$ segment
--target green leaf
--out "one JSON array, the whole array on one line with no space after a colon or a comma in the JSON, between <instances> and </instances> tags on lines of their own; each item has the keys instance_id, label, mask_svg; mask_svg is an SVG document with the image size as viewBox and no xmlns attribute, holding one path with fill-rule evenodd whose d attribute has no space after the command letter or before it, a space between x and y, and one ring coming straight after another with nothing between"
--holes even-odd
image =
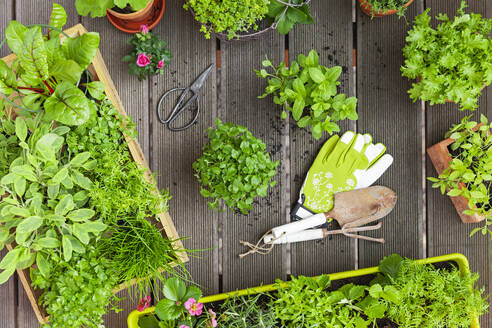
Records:
<instances>
[{"instance_id":1,"label":"green leaf","mask_svg":"<svg viewBox=\"0 0 492 328\"><path fill-rule=\"evenodd\" d=\"M15 266L14 268L10 268L6 270L5 270L1 273L0 274L0 285L8 281L9 278L13 275L15 271Z\"/></svg>"},{"instance_id":2,"label":"green leaf","mask_svg":"<svg viewBox=\"0 0 492 328\"><path fill-rule=\"evenodd\" d=\"M85 252L85 248L83 244L78 240L74 238L74 237L70 235L66 235L69 241L71 242L73 250L74 251L80 254L86 253Z\"/></svg>"},{"instance_id":3,"label":"green leaf","mask_svg":"<svg viewBox=\"0 0 492 328\"><path fill-rule=\"evenodd\" d=\"M70 161L70 165L74 167L79 167L83 165L90 157L90 152L83 152L78 154Z\"/></svg>"},{"instance_id":4,"label":"green leaf","mask_svg":"<svg viewBox=\"0 0 492 328\"><path fill-rule=\"evenodd\" d=\"M84 71L92 62L97 53L99 45L100 39L99 34L95 32L90 32L73 38L68 38L63 44L62 48L64 52L67 59L71 59L78 63Z\"/></svg>"},{"instance_id":5,"label":"green leaf","mask_svg":"<svg viewBox=\"0 0 492 328\"><path fill-rule=\"evenodd\" d=\"M311 50L306 58L306 60L305 65L301 64L303 66L315 66L319 65L319 57L318 53L314 50Z\"/></svg>"},{"instance_id":6,"label":"green leaf","mask_svg":"<svg viewBox=\"0 0 492 328\"><path fill-rule=\"evenodd\" d=\"M25 141L25 140L27 136L27 127L24 119L19 116L18 116L15 121L15 127L16 135L19 139L21 141Z\"/></svg>"},{"instance_id":7,"label":"green leaf","mask_svg":"<svg viewBox=\"0 0 492 328\"><path fill-rule=\"evenodd\" d=\"M38 252L36 258L36 263L38 268L40 272L45 278L49 278L51 269L51 266L44 255L40 252Z\"/></svg>"},{"instance_id":8,"label":"green leaf","mask_svg":"<svg viewBox=\"0 0 492 328\"><path fill-rule=\"evenodd\" d=\"M107 10L113 8L114 4L113 0L75 0L75 6L80 16L86 16L90 14L92 18L101 17L106 16Z\"/></svg>"},{"instance_id":9,"label":"green leaf","mask_svg":"<svg viewBox=\"0 0 492 328\"><path fill-rule=\"evenodd\" d=\"M379 266L379 270L383 273L394 279L398 278L399 269L403 261L403 259L400 255L396 254L393 254L383 258L380 263Z\"/></svg>"},{"instance_id":10,"label":"green leaf","mask_svg":"<svg viewBox=\"0 0 492 328\"><path fill-rule=\"evenodd\" d=\"M450 190L447 194L449 196L453 197L461 195L462 191L459 189L454 189Z\"/></svg>"},{"instance_id":11,"label":"green leaf","mask_svg":"<svg viewBox=\"0 0 492 328\"><path fill-rule=\"evenodd\" d=\"M41 247L46 248L56 248L60 246L60 243L58 239L57 238L49 237L44 237L37 240L37 242Z\"/></svg>"},{"instance_id":12,"label":"green leaf","mask_svg":"<svg viewBox=\"0 0 492 328\"><path fill-rule=\"evenodd\" d=\"M61 82L56 88L54 94L45 101L44 105L46 114L44 119L57 121L67 125L80 125L86 122L90 116L88 101L82 91L74 85L66 82Z\"/></svg>"},{"instance_id":13,"label":"green leaf","mask_svg":"<svg viewBox=\"0 0 492 328\"><path fill-rule=\"evenodd\" d=\"M157 304L155 308L155 312L159 319L164 321L169 320L173 320L179 318L183 311L183 306L181 305L176 305L176 302L172 300L168 299L161 299Z\"/></svg>"},{"instance_id":14,"label":"green leaf","mask_svg":"<svg viewBox=\"0 0 492 328\"><path fill-rule=\"evenodd\" d=\"M79 239L82 243L86 245L89 243L90 239L88 232L81 224L76 224L78 223L74 224L73 225L72 231L74 236Z\"/></svg>"},{"instance_id":15,"label":"green leaf","mask_svg":"<svg viewBox=\"0 0 492 328\"><path fill-rule=\"evenodd\" d=\"M294 105L292 111L293 118L297 121L300 119L303 113L303 110L305 106L304 100L301 98L297 98L294 103Z\"/></svg>"},{"instance_id":16,"label":"green leaf","mask_svg":"<svg viewBox=\"0 0 492 328\"><path fill-rule=\"evenodd\" d=\"M14 73L2 59L0 59L0 93L2 93L8 96L14 92L17 88L17 79Z\"/></svg>"},{"instance_id":17,"label":"green leaf","mask_svg":"<svg viewBox=\"0 0 492 328\"><path fill-rule=\"evenodd\" d=\"M64 142L64 138L55 134L49 133L40 138L37 142L35 148L39 155L46 160L51 161L56 161L56 154L61 148Z\"/></svg>"},{"instance_id":18,"label":"green leaf","mask_svg":"<svg viewBox=\"0 0 492 328\"><path fill-rule=\"evenodd\" d=\"M50 71L51 75L55 77L59 81L65 81L72 84L77 84L79 81L83 72L83 70L78 63L73 60L68 60L60 59L55 61L52 67L50 67Z\"/></svg>"},{"instance_id":19,"label":"green leaf","mask_svg":"<svg viewBox=\"0 0 492 328\"><path fill-rule=\"evenodd\" d=\"M9 270L13 268L15 270L20 255L24 248L16 247L5 255L0 263L0 269L7 270Z\"/></svg>"},{"instance_id":20,"label":"green leaf","mask_svg":"<svg viewBox=\"0 0 492 328\"><path fill-rule=\"evenodd\" d=\"M320 83L324 81L325 80L325 76L324 75L320 69L315 67L310 67L309 70L309 74L313 81L317 83Z\"/></svg>"},{"instance_id":21,"label":"green leaf","mask_svg":"<svg viewBox=\"0 0 492 328\"><path fill-rule=\"evenodd\" d=\"M202 298L202 292L198 287L194 286L191 286L187 287L186 293L182 299L185 300L192 298L198 301L198 300Z\"/></svg>"},{"instance_id":22,"label":"green leaf","mask_svg":"<svg viewBox=\"0 0 492 328\"><path fill-rule=\"evenodd\" d=\"M65 9L60 5L56 3L53 3L53 6L49 22L49 25L55 27L59 29L62 29L65 25L67 21L67 15Z\"/></svg>"},{"instance_id":23,"label":"green leaf","mask_svg":"<svg viewBox=\"0 0 492 328\"><path fill-rule=\"evenodd\" d=\"M53 176L52 180L53 184L59 184L65 179L68 177L68 169L67 167L63 167Z\"/></svg>"},{"instance_id":24,"label":"green leaf","mask_svg":"<svg viewBox=\"0 0 492 328\"><path fill-rule=\"evenodd\" d=\"M294 7L289 7L286 13L287 17L292 21L298 23L303 22L307 19L307 15L302 11Z\"/></svg>"},{"instance_id":25,"label":"green leaf","mask_svg":"<svg viewBox=\"0 0 492 328\"><path fill-rule=\"evenodd\" d=\"M12 19L9 23L5 31L5 37L9 46L13 53L18 55L24 51L24 43L25 35L28 29L24 26L18 22Z\"/></svg>"},{"instance_id":26,"label":"green leaf","mask_svg":"<svg viewBox=\"0 0 492 328\"><path fill-rule=\"evenodd\" d=\"M16 193L19 197L22 197L24 195L26 188L26 184L27 184L26 180L22 177L18 177L14 182L14 189Z\"/></svg>"},{"instance_id":27,"label":"green leaf","mask_svg":"<svg viewBox=\"0 0 492 328\"><path fill-rule=\"evenodd\" d=\"M30 233L36 230L43 225L44 220L42 217L36 216L31 216L27 218L21 221L21 222L17 227L16 232L19 233Z\"/></svg>"},{"instance_id":28,"label":"green leaf","mask_svg":"<svg viewBox=\"0 0 492 328\"><path fill-rule=\"evenodd\" d=\"M293 88L296 92L297 93L301 95L302 97L306 97L306 90L304 86L304 84L300 78L295 78L293 82Z\"/></svg>"},{"instance_id":29,"label":"green leaf","mask_svg":"<svg viewBox=\"0 0 492 328\"><path fill-rule=\"evenodd\" d=\"M87 89L92 97L98 100L103 100L105 97L105 86L103 82L98 81L94 81L89 83L88 82L85 86L87 87Z\"/></svg>"},{"instance_id":30,"label":"green leaf","mask_svg":"<svg viewBox=\"0 0 492 328\"><path fill-rule=\"evenodd\" d=\"M62 243L64 260L67 262L72 258L72 253L73 251L72 244L66 235L63 235L62 239Z\"/></svg>"},{"instance_id":31,"label":"green leaf","mask_svg":"<svg viewBox=\"0 0 492 328\"><path fill-rule=\"evenodd\" d=\"M82 224L83 228L85 231L93 233L98 234L106 230L107 229L107 225L99 221L94 221L92 222L87 222Z\"/></svg>"},{"instance_id":32,"label":"green leaf","mask_svg":"<svg viewBox=\"0 0 492 328\"><path fill-rule=\"evenodd\" d=\"M277 30L280 34L284 35L287 34L294 26L295 24L296 23L287 18L289 17L284 16L281 20L278 21Z\"/></svg>"},{"instance_id":33,"label":"green leaf","mask_svg":"<svg viewBox=\"0 0 492 328\"><path fill-rule=\"evenodd\" d=\"M59 202L58 203L55 207L54 212L58 215L63 216L73 209L75 205L73 202L73 196L70 194L66 194L61 197Z\"/></svg>"},{"instance_id":34,"label":"green leaf","mask_svg":"<svg viewBox=\"0 0 492 328\"><path fill-rule=\"evenodd\" d=\"M91 190L93 188L93 184L91 180L79 172L75 171L72 176L72 179L74 183L83 188L87 190Z\"/></svg>"},{"instance_id":35,"label":"green leaf","mask_svg":"<svg viewBox=\"0 0 492 328\"><path fill-rule=\"evenodd\" d=\"M182 301L186 293L186 286L182 281L175 277L173 277L168 279L164 285L163 289L163 293L166 298L175 301Z\"/></svg>"},{"instance_id":36,"label":"green leaf","mask_svg":"<svg viewBox=\"0 0 492 328\"><path fill-rule=\"evenodd\" d=\"M90 219L95 215L95 211L90 209L80 209L70 212L67 216L71 221L78 222L86 221Z\"/></svg>"}]
</instances>

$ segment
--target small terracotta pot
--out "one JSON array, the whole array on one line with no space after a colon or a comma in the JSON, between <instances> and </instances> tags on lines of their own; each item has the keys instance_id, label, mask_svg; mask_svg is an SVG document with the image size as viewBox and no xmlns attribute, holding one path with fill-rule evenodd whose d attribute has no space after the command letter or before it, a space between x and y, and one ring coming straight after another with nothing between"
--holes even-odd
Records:
<instances>
[{"instance_id":1,"label":"small terracotta pot","mask_svg":"<svg viewBox=\"0 0 492 328\"><path fill-rule=\"evenodd\" d=\"M110 9L106 10L113 16L122 20L134 22L143 20L150 12L152 8L154 0L150 0L144 8L135 12L128 14L120 13L114 10Z\"/></svg>"},{"instance_id":2,"label":"small terracotta pot","mask_svg":"<svg viewBox=\"0 0 492 328\"><path fill-rule=\"evenodd\" d=\"M363 12L367 15L371 17L381 17L396 14L398 10L391 10L375 12L372 12L372 6L366 2L368 1L366 0L359 0L360 7ZM415 0L409 0L408 2L403 5L407 7Z\"/></svg>"},{"instance_id":3,"label":"small terracotta pot","mask_svg":"<svg viewBox=\"0 0 492 328\"><path fill-rule=\"evenodd\" d=\"M450 166L449 163L451 160L451 156L448 147L456 140L449 138L444 140L439 143L427 148L427 152L438 174L440 174ZM481 216L477 214L473 215L467 215L462 212L469 209L468 202L464 197L460 195L461 196L450 197L463 223L476 223L485 220L485 216ZM460 183L459 185L460 189L466 188L464 184ZM476 127L477 129L481 124Z\"/></svg>"},{"instance_id":4,"label":"small terracotta pot","mask_svg":"<svg viewBox=\"0 0 492 328\"><path fill-rule=\"evenodd\" d=\"M136 13L130 14L126 14L116 13L120 16L115 16L113 10L107 10L107 16L108 20L117 28L123 32L133 34L139 32L141 25L147 25L150 31L151 30L156 27L161 20L163 16L165 9L165 0L153 0L148 3L146 7L140 11ZM134 17L130 20L125 18L126 16L146 12L143 16L139 15L140 17L136 18ZM150 7L147 11L147 9L150 5Z\"/></svg>"}]
</instances>

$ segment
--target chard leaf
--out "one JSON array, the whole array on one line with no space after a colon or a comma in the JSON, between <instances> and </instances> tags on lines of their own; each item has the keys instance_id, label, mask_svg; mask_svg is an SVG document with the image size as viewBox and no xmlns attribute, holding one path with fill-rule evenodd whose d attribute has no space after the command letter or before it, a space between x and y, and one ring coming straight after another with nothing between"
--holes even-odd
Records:
<instances>
[{"instance_id":1,"label":"chard leaf","mask_svg":"<svg viewBox=\"0 0 492 328\"><path fill-rule=\"evenodd\" d=\"M57 121L67 125L80 125L86 122L90 116L88 101L82 91L75 86L66 82L62 82L56 86L54 94L45 101L45 119Z\"/></svg>"},{"instance_id":2,"label":"chard leaf","mask_svg":"<svg viewBox=\"0 0 492 328\"><path fill-rule=\"evenodd\" d=\"M69 38L63 43L62 48L67 59L71 59L78 63L83 70L85 70L93 60L97 53L99 45L100 39L99 34L95 32L90 32L74 38Z\"/></svg>"}]
</instances>

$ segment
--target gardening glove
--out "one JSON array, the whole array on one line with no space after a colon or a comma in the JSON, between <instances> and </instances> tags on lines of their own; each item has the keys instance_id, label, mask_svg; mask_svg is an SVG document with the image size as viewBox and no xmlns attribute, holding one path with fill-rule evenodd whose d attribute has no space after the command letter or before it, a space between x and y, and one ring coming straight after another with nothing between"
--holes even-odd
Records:
<instances>
[{"instance_id":1,"label":"gardening glove","mask_svg":"<svg viewBox=\"0 0 492 328\"><path fill-rule=\"evenodd\" d=\"M298 202L291 213L296 219L302 219L316 214L330 211L333 207L333 198L335 193L368 187L374 183L386 170L393 163L393 157L388 154L383 155L387 149L380 143L373 145L372 138L369 134L362 135L349 131L340 136L336 135L327 140L317 156L306 177L300 193Z\"/></svg>"}]
</instances>

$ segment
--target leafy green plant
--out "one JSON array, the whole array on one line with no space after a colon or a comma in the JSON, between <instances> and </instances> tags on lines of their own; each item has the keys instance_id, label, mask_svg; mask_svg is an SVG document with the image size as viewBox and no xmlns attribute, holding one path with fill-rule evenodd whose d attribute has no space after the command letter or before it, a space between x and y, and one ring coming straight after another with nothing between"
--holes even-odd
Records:
<instances>
[{"instance_id":1,"label":"leafy green plant","mask_svg":"<svg viewBox=\"0 0 492 328\"><path fill-rule=\"evenodd\" d=\"M23 149L21 155L11 162L8 174L4 175L0 181L0 194L7 194L0 204L0 213L3 224L0 228L0 242L5 243L16 242L17 246L2 259L0 268L5 270L0 274L0 283L4 283L17 267L23 269L30 267L35 260L42 274L48 278L51 264L49 260L51 254L58 251L62 252L65 261L70 261L73 252L82 253L91 240L106 230L107 226L99 220L94 220L95 211L84 206L88 200L88 191L92 190L93 182L82 173L91 168L94 162L89 160L90 154L85 152L72 157L69 153L67 161L62 160L61 150L65 139L60 135L65 133L70 129L61 125L53 130L51 123L40 123L37 117L30 121L31 125L39 123L27 139L28 129L25 119L17 117L15 121L15 129L18 143Z\"/></svg>"},{"instance_id":2,"label":"leafy green plant","mask_svg":"<svg viewBox=\"0 0 492 328\"><path fill-rule=\"evenodd\" d=\"M370 287L362 285L346 284L337 290L333 291L326 291L331 283L327 274L314 279L301 276L285 283L278 281L280 289L270 305L275 312L275 316L281 323L282 327L348 327L367 327L376 324L376 320L384 317L388 306L383 300L383 296L389 299L398 299L398 295L392 290L388 289L384 290L380 285Z\"/></svg>"},{"instance_id":3,"label":"leafy green plant","mask_svg":"<svg viewBox=\"0 0 492 328\"><path fill-rule=\"evenodd\" d=\"M408 6L404 6L410 1L408 0L363 0L362 5L370 6L372 18L374 17L374 13L382 12L384 13L390 10L397 10L396 14L400 18L404 16Z\"/></svg>"},{"instance_id":4,"label":"leafy green plant","mask_svg":"<svg viewBox=\"0 0 492 328\"><path fill-rule=\"evenodd\" d=\"M300 54L296 61L292 61L289 68L282 62L276 68L268 58L262 62L263 69L255 71L259 77L268 79L268 84L261 98L274 94L273 100L275 104L283 106L282 118L286 119L289 110L300 128L309 126L314 139L319 139L325 131L331 134L340 130L335 122L346 119L357 120L358 116L356 111L357 101L356 97L348 97L344 94L337 94L338 79L343 70L339 65L329 68L319 64L319 56L315 50L311 50L307 56ZM270 73L266 69L270 69L274 72Z\"/></svg>"},{"instance_id":5,"label":"leafy green plant","mask_svg":"<svg viewBox=\"0 0 492 328\"><path fill-rule=\"evenodd\" d=\"M208 40L212 32L221 33L227 33L229 39L234 38L240 32L245 32L251 29L256 30L258 27L257 23L264 18L268 12L269 0L248 0L244 1L228 0L219 1L213 0L187 0L183 7L187 10L192 10L196 19L201 25L200 29Z\"/></svg>"},{"instance_id":6,"label":"leafy green plant","mask_svg":"<svg viewBox=\"0 0 492 328\"><path fill-rule=\"evenodd\" d=\"M450 269L436 269L431 265L420 264L408 259L403 259L397 255L393 255L382 260L380 264L380 269L389 285L384 288L390 286L396 290L400 298L400 302L392 302L387 311L388 318L403 328L417 327L421 328L460 327L470 327L474 315L479 316L487 311L488 305L484 296L484 289L478 290L473 287L480 276L469 273L462 275L456 267ZM377 282L384 281L380 277Z\"/></svg>"},{"instance_id":7,"label":"leafy green plant","mask_svg":"<svg viewBox=\"0 0 492 328\"><path fill-rule=\"evenodd\" d=\"M245 214L253 208L251 204L257 196L266 197L269 186L273 187L277 181L271 181L277 172L278 161L272 162L269 154L265 152L266 146L260 139L255 138L247 128L231 123L224 123L218 118L215 123L217 127L208 129L209 143L204 146L202 156L193 163L193 168L198 181L202 184L200 192L203 197L210 197L214 200L207 203L212 210L218 208L221 199L227 207Z\"/></svg>"},{"instance_id":8,"label":"leafy green plant","mask_svg":"<svg viewBox=\"0 0 492 328\"><path fill-rule=\"evenodd\" d=\"M170 51L166 47L167 44L161 39L159 35L149 32L146 25L141 25L141 33L137 33L126 42L129 44L134 46L130 54L123 57L123 61L129 63L129 70L130 74L137 75L140 81L145 79L152 74L164 74L164 68L170 63L171 55Z\"/></svg>"},{"instance_id":9,"label":"leafy green plant","mask_svg":"<svg viewBox=\"0 0 492 328\"><path fill-rule=\"evenodd\" d=\"M276 28L280 34L287 34L297 23L304 24L312 24L314 21L310 13L309 1L305 0L296 0L284 1L270 0L268 6L268 12L266 15L273 24L275 24Z\"/></svg>"},{"instance_id":10,"label":"leafy green plant","mask_svg":"<svg viewBox=\"0 0 492 328\"><path fill-rule=\"evenodd\" d=\"M220 305L220 312L219 321L221 326L231 328L270 328L281 327L275 318L275 312L265 306L265 304L268 304L268 299L264 300L261 298L267 298L272 297L266 294L258 294L256 295L252 295L229 298L225 300L225 302Z\"/></svg>"},{"instance_id":11,"label":"leafy green plant","mask_svg":"<svg viewBox=\"0 0 492 328\"><path fill-rule=\"evenodd\" d=\"M45 276L40 269L34 268L31 275L33 287L44 290L40 300L50 317L49 327L54 328L79 327L100 328L103 321L102 316L108 312L108 304L112 304L111 310L119 311L115 305L120 300L111 292L118 282L115 273L115 263L101 256L94 247L89 247L84 254L75 254L68 263L53 253L51 261L57 263L52 269L49 276Z\"/></svg>"},{"instance_id":12,"label":"leafy green plant","mask_svg":"<svg viewBox=\"0 0 492 328\"><path fill-rule=\"evenodd\" d=\"M63 8L55 3L53 7L55 13L50 21L52 28L47 36L43 37L40 26L26 27L16 21L11 21L6 29L5 35L8 44L13 53L18 56L11 69L3 60L0 60L0 93L7 97L15 93L12 100L4 99L12 105L19 107L13 101L17 100L21 102L22 110L27 108L31 111L45 111L44 119L57 121L66 125L78 125L87 121L95 106L77 86L82 74L97 53L100 38L98 34L93 32L74 37L68 37L61 43L59 31L66 22L66 14Z\"/></svg>"},{"instance_id":13,"label":"leafy green plant","mask_svg":"<svg viewBox=\"0 0 492 328\"><path fill-rule=\"evenodd\" d=\"M135 12L144 8L150 0L75 0L75 6L78 14L82 16L86 16L90 14L92 18L105 16L108 9L116 8L125 9L128 7Z\"/></svg>"},{"instance_id":14,"label":"leafy green plant","mask_svg":"<svg viewBox=\"0 0 492 328\"><path fill-rule=\"evenodd\" d=\"M441 192L452 197L457 196L462 196L468 200L469 208L462 213L469 215L481 215L486 217L486 222L483 228L477 228L472 231L473 234L480 230L484 235L488 232L492 237L492 231L489 227L492 223L492 210L490 200L492 196L491 190L492 186L492 138L491 133L492 123L489 123L487 118L482 113L480 126L476 121L469 121L470 116L463 118L460 124L454 125L446 135L446 138L451 138L456 141L450 145L451 155L449 166L437 178L431 177L427 179L433 183L432 188L440 188Z\"/></svg>"},{"instance_id":15,"label":"leafy green plant","mask_svg":"<svg viewBox=\"0 0 492 328\"><path fill-rule=\"evenodd\" d=\"M480 14L470 13L465 13L466 2L462 1L456 15L452 21L446 14L440 14L435 17L440 22L435 29L430 26L429 8L415 18L413 29L409 31L403 51L405 62L401 69L403 76L417 80L409 91L410 98L415 101L419 99L429 101L431 105L444 103L449 100L459 104L461 110L475 110L482 89L492 81L492 41L490 34L492 27L492 19L482 18Z\"/></svg>"}]
</instances>

